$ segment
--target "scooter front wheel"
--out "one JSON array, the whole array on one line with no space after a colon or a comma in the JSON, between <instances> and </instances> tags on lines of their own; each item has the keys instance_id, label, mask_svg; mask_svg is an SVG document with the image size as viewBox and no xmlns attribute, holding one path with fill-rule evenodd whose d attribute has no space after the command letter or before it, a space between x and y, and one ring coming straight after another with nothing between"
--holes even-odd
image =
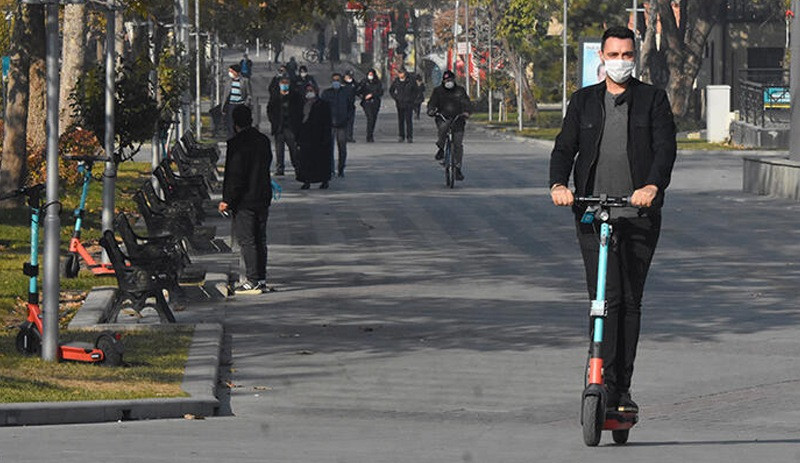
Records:
<instances>
[{"instance_id":1,"label":"scooter front wheel","mask_svg":"<svg viewBox=\"0 0 800 463\"><path fill-rule=\"evenodd\" d=\"M616 430L612 431L612 435L613 439L616 444L623 444L627 443L629 436L630 431L628 429L624 430Z\"/></svg>"},{"instance_id":2,"label":"scooter front wheel","mask_svg":"<svg viewBox=\"0 0 800 463\"><path fill-rule=\"evenodd\" d=\"M605 419L603 406L599 396L589 395L584 397L583 402L582 425L584 442L588 446L596 446L599 444Z\"/></svg>"},{"instance_id":3,"label":"scooter front wheel","mask_svg":"<svg viewBox=\"0 0 800 463\"><path fill-rule=\"evenodd\" d=\"M122 350L119 345L119 341L115 340L110 334L104 333L97 338L95 343L95 347L103 352L104 359L100 363L105 366L118 366L122 364Z\"/></svg>"},{"instance_id":4,"label":"scooter front wheel","mask_svg":"<svg viewBox=\"0 0 800 463\"><path fill-rule=\"evenodd\" d=\"M64 276L67 278L74 278L78 275L80 268L80 263L77 255L71 252L66 258L64 262Z\"/></svg>"},{"instance_id":5,"label":"scooter front wheel","mask_svg":"<svg viewBox=\"0 0 800 463\"><path fill-rule=\"evenodd\" d=\"M21 354L31 356L38 355L41 350L41 337L35 327L29 325L25 326L22 326L16 337L16 348Z\"/></svg>"}]
</instances>

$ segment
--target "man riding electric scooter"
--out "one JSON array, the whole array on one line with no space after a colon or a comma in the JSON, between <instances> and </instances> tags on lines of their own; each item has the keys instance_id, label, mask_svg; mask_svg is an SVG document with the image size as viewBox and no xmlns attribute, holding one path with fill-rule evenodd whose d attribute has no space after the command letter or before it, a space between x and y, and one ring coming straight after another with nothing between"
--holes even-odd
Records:
<instances>
[{"instance_id":1,"label":"man riding electric scooter","mask_svg":"<svg viewBox=\"0 0 800 463\"><path fill-rule=\"evenodd\" d=\"M578 239L584 261L589 294L593 298L597 291L599 231L596 221L582 220L587 204L576 203L575 197L604 196L627 197L630 207L612 208L610 218L614 231L609 248L607 266L605 322L601 349L607 408L637 412L638 407L631 397L630 388L640 328L641 303L645 281L661 229L661 209L676 155L676 129L666 92L631 77L635 64L634 33L625 27L611 27L603 34L600 56L605 65L607 75L603 82L579 90L572 95L562 127L551 155L549 187L553 204L560 206L572 206L575 214ZM567 187L571 172L573 176L574 192Z\"/></svg>"}]
</instances>

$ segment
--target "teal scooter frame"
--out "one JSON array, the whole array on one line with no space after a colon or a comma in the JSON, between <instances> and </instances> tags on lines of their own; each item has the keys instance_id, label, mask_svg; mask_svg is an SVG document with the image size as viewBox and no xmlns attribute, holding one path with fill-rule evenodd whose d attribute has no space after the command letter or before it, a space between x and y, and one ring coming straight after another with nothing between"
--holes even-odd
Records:
<instances>
[{"instance_id":1,"label":"teal scooter frame","mask_svg":"<svg viewBox=\"0 0 800 463\"><path fill-rule=\"evenodd\" d=\"M75 225L72 237L69 244L69 253L64 262L63 273L66 278L75 278L80 270L80 259L84 261L87 267L96 276L107 276L114 275L114 270L110 263L97 262L94 258L86 249L80 240L82 223L85 213L85 209L92 177L92 167L95 162L108 162L112 158L102 156L63 155L64 160L78 161L77 171L83 177L81 198L78 206L74 211Z\"/></svg>"},{"instance_id":2,"label":"teal scooter frame","mask_svg":"<svg viewBox=\"0 0 800 463\"><path fill-rule=\"evenodd\" d=\"M612 208L630 206L629 198L602 195L595 197L577 197L575 203L589 205L580 222L587 224L600 222L600 240L596 297L592 302L589 315L592 328L585 386L582 397L581 420L584 441L587 446L598 446L602 430L611 430L614 443L625 444L628 440L630 430L638 421L638 411L630 411L623 408L611 409L607 408L607 392L604 386L602 348L604 326L607 313L606 284L609 245L613 232L613 226L610 222Z\"/></svg>"}]
</instances>

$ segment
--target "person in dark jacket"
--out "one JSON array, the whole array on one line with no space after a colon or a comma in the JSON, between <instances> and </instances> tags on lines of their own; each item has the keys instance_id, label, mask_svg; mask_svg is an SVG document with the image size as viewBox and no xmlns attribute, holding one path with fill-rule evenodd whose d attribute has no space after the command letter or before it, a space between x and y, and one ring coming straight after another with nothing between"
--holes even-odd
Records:
<instances>
[{"instance_id":1,"label":"person in dark jacket","mask_svg":"<svg viewBox=\"0 0 800 463\"><path fill-rule=\"evenodd\" d=\"M230 213L233 218L233 230L240 247L245 266L245 280L234 289L235 294L259 294L266 291L267 255L267 219L272 196L269 168L272 157L269 138L252 126L252 117L250 108L240 104L231 111L236 135L227 142L223 196L217 208L221 214Z\"/></svg>"},{"instance_id":2,"label":"person in dark jacket","mask_svg":"<svg viewBox=\"0 0 800 463\"><path fill-rule=\"evenodd\" d=\"M353 143L356 141L354 137L355 106L355 98L357 91L357 86L354 77L354 73L352 69L345 71L343 79L343 86L349 88L354 97L350 110L350 116L347 133L347 143Z\"/></svg>"},{"instance_id":3,"label":"person in dark jacket","mask_svg":"<svg viewBox=\"0 0 800 463\"><path fill-rule=\"evenodd\" d=\"M406 141L409 143L413 143L413 112L418 93L416 83L409 76L405 69L401 68L398 72L397 76L390 87L390 94L395 101L397 109L398 123L398 142Z\"/></svg>"},{"instance_id":4,"label":"person in dark jacket","mask_svg":"<svg viewBox=\"0 0 800 463\"><path fill-rule=\"evenodd\" d=\"M374 142L374 132L383 94L383 86L375 69L369 69L366 76L357 86L356 93L361 99L360 105L362 106L367 120L366 137L366 142Z\"/></svg>"},{"instance_id":5,"label":"person in dark jacket","mask_svg":"<svg viewBox=\"0 0 800 463\"><path fill-rule=\"evenodd\" d=\"M415 109L414 109L417 121L420 119L421 105L425 98L426 89L422 75L417 75L415 80L417 85L418 92L417 97L415 101Z\"/></svg>"},{"instance_id":6,"label":"person in dark jacket","mask_svg":"<svg viewBox=\"0 0 800 463\"><path fill-rule=\"evenodd\" d=\"M272 93L267 107L267 111L275 143L276 163L275 175L280 176L284 175L285 167L285 147L288 146L292 167L297 171L297 140L296 135L302 119L303 97L292 90L288 75L281 77L276 91Z\"/></svg>"},{"instance_id":7,"label":"person in dark jacket","mask_svg":"<svg viewBox=\"0 0 800 463\"><path fill-rule=\"evenodd\" d=\"M314 85L308 83L304 89L304 102L301 122L297 136L299 150L298 167L296 174L296 179L303 183L301 189L309 189L311 183L321 183L320 189L327 189L330 181L333 158L331 122L331 110L329 105L326 101L319 99Z\"/></svg>"},{"instance_id":8,"label":"person in dark jacket","mask_svg":"<svg viewBox=\"0 0 800 463\"><path fill-rule=\"evenodd\" d=\"M351 87L342 86L341 75L333 72L331 86L322 93L321 98L329 104L331 111L331 116L332 138L335 140L338 151L338 166L336 170L338 177L344 177L344 172L347 155L347 132L351 117L355 96Z\"/></svg>"},{"instance_id":9,"label":"person in dark jacket","mask_svg":"<svg viewBox=\"0 0 800 463\"><path fill-rule=\"evenodd\" d=\"M270 95L271 95L278 91L279 84L281 79L285 77L289 77L290 85L293 80L293 78L289 75L288 70L286 65L280 65L278 69L277 74L273 76L268 87L268 91Z\"/></svg>"},{"instance_id":10,"label":"person in dark jacket","mask_svg":"<svg viewBox=\"0 0 800 463\"><path fill-rule=\"evenodd\" d=\"M298 74L295 78L294 85L294 90L301 94L305 93L305 88L307 84L312 84L314 88L317 93L319 92L319 88L316 81L313 76L309 74L306 65L299 66Z\"/></svg>"},{"instance_id":11,"label":"person in dark jacket","mask_svg":"<svg viewBox=\"0 0 800 463\"><path fill-rule=\"evenodd\" d=\"M463 152L463 143L466 121L471 112L471 102L464 88L456 84L454 72L448 70L443 73L442 84L434 89L428 103L428 114L436 119L438 134L436 160L442 160L444 156L444 149L448 130L452 125L453 141L453 154L456 167L456 180L465 180L462 170ZM456 119L457 115L462 117Z\"/></svg>"},{"instance_id":12,"label":"person in dark jacket","mask_svg":"<svg viewBox=\"0 0 800 463\"><path fill-rule=\"evenodd\" d=\"M640 329L641 304L646 277L660 233L662 206L676 156L676 129L666 92L631 77L636 56L633 32L624 27L611 27L603 33L600 55L605 64L606 76L603 82L580 89L572 95L562 127L551 155L549 183L551 198L555 205L573 207L590 298L595 296L598 267L599 235L596 225L580 222L586 206L575 204L575 196L602 195L629 197L630 208L612 209L613 241L608 254L606 291L607 309L602 348L604 379L608 394L607 404L611 407L634 411L639 409L631 397L630 388ZM574 192L567 187L572 172Z\"/></svg>"},{"instance_id":13,"label":"person in dark jacket","mask_svg":"<svg viewBox=\"0 0 800 463\"><path fill-rule=\"evenodd\" d=\"M252 75L253 63L249 58L247 53L245 52L242 58L239 63L241 69L241 73L244 78L250 79Z\"/></svg>"}]
</instances>

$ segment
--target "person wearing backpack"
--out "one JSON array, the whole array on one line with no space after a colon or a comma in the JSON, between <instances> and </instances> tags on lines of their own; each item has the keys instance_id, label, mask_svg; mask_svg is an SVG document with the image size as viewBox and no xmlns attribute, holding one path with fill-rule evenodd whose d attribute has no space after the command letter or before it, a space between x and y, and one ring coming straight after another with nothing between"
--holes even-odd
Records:
<instances>
[{"instance_id":1,"label":"person wearing backpack","mask_svg":"<svg viewBox=\"0 0 800 463\"><path fill-rule=\"evenodd\" d=\"M245 52L243 56L242 60L240 60L239 64L241 68L241 74L248 79L250 79L252 74L253 62L249 58L247 53Z\"/></svg>"}]
</instances>

